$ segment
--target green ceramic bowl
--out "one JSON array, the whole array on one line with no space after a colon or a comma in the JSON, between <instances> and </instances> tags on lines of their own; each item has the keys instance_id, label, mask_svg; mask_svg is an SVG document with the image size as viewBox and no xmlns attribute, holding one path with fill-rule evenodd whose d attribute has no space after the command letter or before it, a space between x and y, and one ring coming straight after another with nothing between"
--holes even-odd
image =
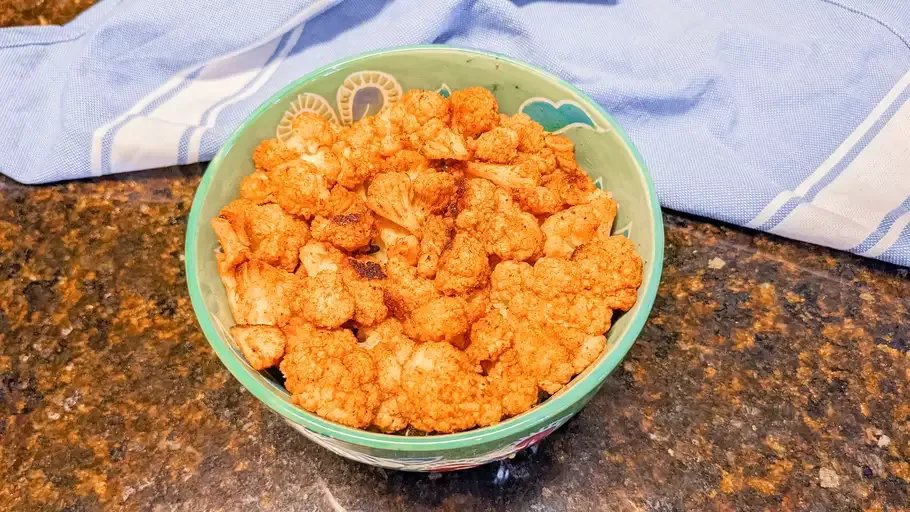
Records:
<instances>
[{"instance_id":1,"label":"green ceramic bowl","mask_svg":"<svg viewBox=\"0 0 910 512\"><path fill-rule=\"evenodd\" d=\"M403 470L436 471L466 468L501 459L535 443L566 422L588 402L631 347L647 319L655 297L661 271L664 239L660 208L645 164L629 139L613 119L586 95L553 75L529 65L500 55L439 46L421 46L385 50L346 59L308 74L278 92L241 124L210 163L192 205L186 241L186 266L188 285L195 313L210 344L226 367L250 392L308 438L338 454L368 464ZM442 93L473 86L484 86L494 93L504 113L524 112L542 124L548 131L561 133L575 141L578 162L604 189L612 191L620 206L614 230L633 240L644 261L644 278L635 307L617 319L608 334L608 346L601 358L567 387L532 410L496 425L456 434L414 437L379 434L350 428L322 419L293 405L285 388L266 373L251 369L227 331L234 324L216 266L215 251L219 244L209 223L227 203L236 198L241 179L255 170L250 155L261 140L283 134L291 117L299 111L313 111L342 124L376 112L385 102L396 101L404 91L414 88L437 90Z\"/></svg>"}]
</instances>

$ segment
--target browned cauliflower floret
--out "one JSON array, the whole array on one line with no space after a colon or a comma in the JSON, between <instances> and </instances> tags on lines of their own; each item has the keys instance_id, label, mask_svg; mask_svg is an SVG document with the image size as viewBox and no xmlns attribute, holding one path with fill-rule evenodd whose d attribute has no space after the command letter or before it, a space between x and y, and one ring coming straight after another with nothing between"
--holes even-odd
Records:
<instances>
[{"instance_id":1,"label":"browned cauliflower floret","mask_svg":"<svg viewBox=\"0 0 910 512\"><path fill-rule=\"evenodd\" d=\"M257 170L270 171L283 164L296 159L300 156L299 152L289 148L283 143L277 139L265 139L255 149L253 153L253 161Z\"/></svg>"},{"instance_id":2,"label":"browned cauliflower floret","mask_svg":"<svg viewBox=\"0 0 910 512\"><path fill-rule=\"evenodd\" d=\"M541 178L541 185L550 191L564 204L573 205L582 204L589 201L592 193L596 192L597 188L584 171L579 168L573 171L559 170Z\"/></svg>"},{"instance_id":3,"label":"browned cauliflower floret","mask_svg":"<svg viewBox=\"0 0 910 512\"><path fill-rule=\"evenodd\" d=\"M635 250L633 243L622 235L615 235L605 239L597 239L576 249L571 261L580 265L585 276L592 284L590 289L611 308L626 311L630 309L636 301L638 289L642 282L642 260Z\"/></svg>"},{"instance_id":4,"label":"browned cauliflower floret","mask_svg":"<svg viewBox=\"0 0 910 512\"><path fill-rule=\"evenodd\" d=\"M440 296L432 281L418 276L416 267L410 265L408 261L401 257L390 254L386 267L386 273L389 279L386 289L385 301L389 309L389 313L400 320L404 320L415 310L427 304Z\"/></svg>"},{"instance_id":5,"label":"browned cauliflower floret","mask_svg":"<svg viewBox=\"0 0 910 512\"><path fill-rule=\"evenodd\" d=\"M383 173L375 178L367 190L367 206L379 215L407 229L412 233L418 234L424 220L423 213L412 205L411 196L411 180L406 173Z\"/></svg>"},{"instance_id":6,"label":"browned cauliflower floret","mask_svg":"<svg viewBox=\"0 0 910 512\"><path fill-rule=\"evenodd\" d=\"M285 335L278 327L267 325L236 325L230 328L230 333L234 341L240 348L246 359L254 369L261 370L278 365L284 355L286 343Z\"/></svg>"},{"instance_id":7,"label":"browned cauliflower floret","mask_svg":"<svg viewBox=\"0 0 910 512\"><path fill-rule=\"evenodd\" d=\"M510 349L503 352L498 358L495 363L491 363L487 373L488 382L502 403L502 412L504 416L514 416L529 410L537 404L539 395L537 382L535 378L525 372L518 359L518 352Z\"/></svg>"},{"instance_id":8,"label":"browned cauliflower floret","mask_svg":"<svg viewBox=\"0 0 910 512\"><path fill-rule=\"evenodd\" d=\"M372 421L380 402L376 367L367 350L358 346L356 339L349 330L328 330L304 327L296 330L293 336L288 332L288 352L279 366L286 379L285 385L295 403L306 410L332 421L356 428L367 427Z\"/></svg>"},{"instance_id":9,"label":"browned cauliflower floret","mask_svg":"<svg viewBox=\"0 0 910 512\"><path fill-rule=\"evenodd\" d=\"M545 132L542 126L538 123L530 118L527 114L521 113L502 119L501 125L516 132L519 137L518 151L527 154L536 154L543 150L545 146Z\"/></svg>"},{"instance_id":10,"label":"browned cauliflower floret","mask_svg":"<svg viewBox=\"0 0 910 512\"><path fill-rule=\"evenodd\" d=\"M475 289L485 287L489 281L490 271L489 260L482 244L469 234L458 233L440 258L435 282L436 288L447 295L458 295L468 293Z\"/></svg>"},{"instance_id":11,"label":"browned cauliflower floret","mask_svg":"<svg viewBox=\"0 0 910 512\"><path fill-rule=\"evenodd\" d=\"M295 299L303 285L295 275L273 267L259 260L251 260L238 266L233 273L221 273L234 319L239 324L273 325L280 326L285 324L297 310Z\"/></svg>"},{"instance_id":12,"label":"browned cauliflower floret","mask_svg":"<svg viewBox=\"0 0 910 512\"><path fill-rule=\"evenodd\" d=\"M299 153L311 155L317 153L320 147L331 147L335 140L335 131L329 121L322 117L312 112L302 112L292 122L292 127L290 135L285 143L287 147Z\"/></svg>"},{"instance_id":13,"label":"browned cauliflower floret","mask_svg":"<svg viewBox=\"0 0 910 512\"><path fill-rule=\"evenodd\" d=\"M578 168L577 163L575 158L574 143L566 137L559 135L547 135L545 141L546 146L553 150L559 168L568 171L576 171Z\"/></svg>"},{"instance_id":14,"label":"browned cauliflower floret","mask_svg":"<svg viewBox=\"0 0 910 512\"><path fill-rule=\"evenodd\" d=\"M465 354L447 343L439 342L430 342L418 346L404 366L402 383L407 405L407 416L411 425L422 431L448 433L469 429L477 425L489 425L500 421L502 413L501 407L494 393L489 390L484 378L476 372Z\"/></svg>"},{"instance_id":15,"label":"browned cauliflower floret","mask_svg":"<svg viewBox=\"0 0 910 512\"><path fill-rule=\"evenodd\" d=\"M466 168L466 172L472 176L486 179L501 187L510 190L518 190L536 187L540 179L540 174L536 166L528 162L511 165L507 165L476 162L468 162Z\"/></svg>"},{"instance_id":16,"label":"browned cauliflower floret","mask_svg":"<svg viewBox=\"0 0 910 512\"><path fill-rule=\"evenodd\" d=\"M558 212L563 208L563 200L553 191L543 186L537 186L535 187L528 187L512 191L515 198L524 210L535 215L546 215Z\"/></svg>"},{"instance_id":17,"label":"browned cauliflower floret","mask_svg":"<svg viewBox=\"0 0 910 512\"><path fill-rule=\"evenodd\" d=\"M297 160L279 166L271 173L270 177L277 202L286 212L309 219L323 210L331 194L328 182L310 163L301 160Z\"/></svg>"},{"instance_id":18,"label":"browned cauliflower floret","mask_svg":"<svg viewBox=\"0 0 910 512\"><path fill-rule=\"evenodd\" d=\"M441 254L452 241L455 231L452 219L434 215L428 218L423 227L420 243L420 251L417 263L418 275L430 279L435 277Z\"/></svg>"},{"instance_id":19,"label":"browned cauliflower floret","mask_svg":"<svg viewBox=\"0 0 910 512\"><path fill-rule=\"evenodd\" d=\"M456 198L458 185L456 177L446 172L425 172L417 175L411 183L411 191L414 203L421 212L438 214L445 212Z\"/></svg>"},{"instance_id":20,"label":"browned cauliflower floret","mask_svg":"<svg viewBox=\"0 0 910 512\"><path fill-rule=\"evenodd\" d=\"M299 257L304 276L315 276L323 271L338 271L346 257L341 251L329 244L312 240L299 249ZM301 274L300 269L297 274Z\"/></svg>"},{"instance_id":21,"label":"browned cauliflower floret","mask_svg":"<svg viewBox=\"0 0 910 512\"><path fill-rule=\"evenodd\" d=\"M397 172L406 173L413 178L422 173L430 169L430 163L428 159L416 151L406 149L397 152L386 159L383 166L382 172Z\"/></svg>"},{"instance_id":22,"label":"browned cauliflower floret","mask_svg":"<svg viewBox=\"0 0 910 512\"><path fill-rule=\"evenodd\" d=\"M455 178L447 173L422 173L414 181L405 173L381 173L372 182L366 192L366 203L368 207L382 217L406 229L416 235L420 235L423 224L430 215L447 209L454 196L457 189Z\"/></svg>"},{"instance_id":23,"label":"browned cauliflower floret","mask_svg":"<svg viewBox=\"0 0 910 512\"><path fill-rule=\"evenodd\" d=\"M489 131L499 124L500 118L498 111L498 104L494 96L489 90L479 87L473 87L452 92L449 101L451 105L452 121L452 127L467 137L475 137L481 133Z\"/></svg>"},{"instance_id":24,"label":"browned cauliflower floret","mask_svg":"<svg viewBox=\"0 0 910 512\"><path fill-rule=\"evenodd\" d=\"M489 286L473 290L470 294L462 296L466 302L465 306L469 321L472 325L486 315L491 306L490 297L490 290Z\"/></svg>"},{"instance_id":25,"label":"browned cauliflower floret","mask_svg":"<svg viewBox=\"0 0 910 512\"><path fill-rule=\"evenodd\" d=\"M465 352L471 361L476 364L480 364L484 362L496 362L502 354L512 346L516 333L516 326L509 322L499 310L493 310L472 325L470 335L470 343Z\"/></svg>"},{"instance_id":26,"label":"browned cauliflower floret","mask_svg":"<svg viewBox=\"0 0 910 512\"><path fill-rule=\"evenodd\" d=\"M345 127L338 133L336 143L332 146L332 150L338 158L341 168L338 177L338 183L347 188L353 188L370 179L384 168L384 159L382 153L382 136L375 128L370 118L364 118L349 126Z\"/></svg>"},{"instance_id":27,"label":"browned cauliflower floret","mask_svg":"<svg viewBox=\"0 0 910 512\"><path fill-rule=\"evenodd\" d=\"M412 125L424 125L433 120L438 120L447 125L450 120L450 107L445 98L435 91L413 89L403 95L401 102L405 115L409 117L408 123Z\"/></svg>"},{"instance_id":28,"label":"browned cauliflower floret","mask_svg":"<svg viewBox=\"0 0 910 512\"><path fill-rule=\"evenodd\" d=\"M336 186L332 190L330 198L321 214L314 217L311 225L313 238L330 243L344 250L353 251L369 245L373 237L375 220L373 212L369 209L364 201L358 194L340 186Z\"/></svg>"},{"instance_id":29,"label":"browned cauliflower floret","mask_svg":"<svg viewBox=\"0 0 910 512\"><path fill-rule=\"evenodd\" d=\"M262 204L276 202L274 186L269 176L269 174L263 171L255 171L254 173L245 177L241 182L239 189L239 194L241 198L250 200L258 204Z\"/></svg>"},{"instance_id":30,"label":"browned cauliflower floret","mask_svg":"<svg viewBox=\"0 0 910 512\"><path fill-rule=\"evenodd\" d=\"M340 326L354 315L355 306L354 299L345 287L340 272L324 271L313 276L306 278L305 284L298 299L300 303L303 316L308 321L319 327L328 328L334 328Z\"/></svg>"},{"instance_id":31,"label":"browned cauliflower floret","mask_svg":"<svg viewBox=\"0 0 910 512\"><path fill-rule=\"evenodd\" d=\"M578 246L588 243L597 236L599 238L608 238L617 212L617 204L608 194L597 191L589 203L574 206L553 215L546 219L541 227L545 237L544 250L544 255L550 257L568 259Z\"/></svg>"},{"instance_id":32,"label":"browned cauliflower floret","mask_svg":"<svg viewBox=\"0 0 910 512\"><path fill-rule=\"evenodd\" d=\"M603 352L606 346L606 335L589 335L577 332L576 336L580 336L580 344L572 347L575 355L571 363L576 374L581 373L597 360ZM568 338L564 334L563 339Z\"/></svg>"},{"instance_id":33,"label":"browned cauliflower floret","mask_svg":"<svg viewBox=\"0 0 910 512\"><path fill-rule=\"evenodd\" d=\"M237 265L247 258L258 259L292 273L296 269L299 249L306 241L309 235L309 231L305 223L285 213L279 206L274 204L258 205L246 199L237 199L222 209L218 216L212 223L226 256L226 260Z\"/></svg>"},{"instance_id":34,"label":"browned cauliflower floret","mask_svg":"<svg viewBox=\"0 0 910 512\"><path fill-rule=\"evenodd\" d=\"M513 206L501 208L498 214L489 220L482 235L486 251L505 260L525 261L537 256L541 251L543 240L543 236L536 219L532 214L521 211L517 206Z\"/></svg>"},{"instance_id":35,"label":"browned cauliflower floret","mask_svg":"<svg viewBox=\"0 0 910 512\"><path fill-rule=\"evenodd\" d=\"M409 266L417 266L420 249L420 241L416 236L412 235L404 228L384 218L380 217L377 222L376 225L379 236L379 242L380 252L378 255L383 262L396 257L405 260Z\"/></svg>"},{"instance_id":36,"label":"browned cauliflower floret","mask_svg":"<svg viewBox=\"0 0 910 512\"><path fill-rule=\"evenodd\" d=\"M607 331L611 324L612 312L608 297L585 288L591 283L591 276L575 263L555 258L540 258L533 267L531 279L526 282L526 286L535 296L535 308L527 315L542 325L548 325L560 330L573 329L592 335L598 335Z\"/></svg>"},{"instance_id":37,"label":"browned cauliflower floret","mask_svg":"<svg viewBox=\"0 0 910 512\"><path fill-rule=\"evenodd\" d=\"M384 287L387 277L381 265L367 258L347 258L342 268L342 276L344 284L354 301L354 311L353 320L362 326L369 326L377 324L386 318L388 311L385 301Z\"/></svg>"},{"instance_id":38,"label":"browned cauliflower floret","mask_svg":"<svg viewBox=\"0 0 910 512\"><path fill-rule=\"evenodd\" d=\"M500 164L509 164L518 157L518 147L520 140L519 134L515 130L501 126L497 126L491 130L480 135L476 140L475 157L480 160Z\"/></svg>"},{"instance_id":39,"label":"browned cauliflower floret","mask_svg":"<svg viewBox=\"0 0 910 512\"><path fill-rule=\"evenodd\" d=\"M487 253L508 260L524 261L538 255L542 246L543 236L536 218L531 214L523 211L515 205L508 193L484 179L472 179L468 181L456 222L458 229L472 234L482 242Z\"/></svg>"},{"instance_id":40,"label":"browned cauliflower floret","mask_svg":"<svg viewBox=\"0 0 910 512\"><path fill-rule=\"evenodd\" d=\"M374 424L384 432L393 432L401 430L407 426L408 422L405 413L407 408L405 395L401 387L402 371L404 366L416 347L416 343L405 335L401 323L395 319L388 319L375 327L362 328L358 334L364 340L364 344L370 348L370 354L376 365L379 385L381 392L381 402L374 419Z\"/></svg>"},{"instance_id":41,"label":"browned cauliflower floret","mask_svg":"<svg viewBox=\"0 0 910 512\"><path fill-rule=\"evenodd\" d=\"M525 374L534 379L540 388L549 393L555 393L576 374L581 372L599 356L605 345L604 332L609 328L612 316L610 297L594 287L595 279L591 272L577 262L546 257L540 259L532 266L525 263L502 262L494 269L491 280L491 300L494 307L484 320L500 320L495 315L500 313L506 325L514 329L514 341L512 347ZM488 353L495 357L495 351L485 349L482 342L471 352L482 357ZM483 340L485 331L478 327L477 340ZM493 329L495 325L486 324L484 328Z\"/></svg>"},{"instance_id":42,"label":"browned cauliflower floret","mask_svg":"<svg viewBox=\"0 0 910 512\"><path fill-rule=\"evenodd\" d=\"M411 147L420 151L422 155L429 159L467 160L470 156L466 142L463 136L450 128L442 121L438 119L432 119L409 137L409 143Z\"/></svg>"},{"instance_id":43,"label":"browned cauliflower floret","mask_svg":"<svg viewBox=\"0 0 910 512\"><path fill-rule=\"evenodd\" d=\"M335 184L342 170L342 164L337 155L328 148L322 148L314 154L306 154L300 155L300 159L309 163L323 176L325 177L327 182L330 186Z\"/></svg>"},{"instance_id":44,"label":"browned cauliflower floret","mask_svg":"<svg viewBox=\"0 0 910 512\"><path fill-rule=\"evenodd\" d=\"M573 354L565 347L553 335L557 333L542 329L525 326L516 337L513 347L524 374L536 381L539 388L550 394L554 394L570 381L575 373L573 365Z\"/></svg>"},{"instance_id":45,"label":"browned cauliflower floret","mask_svg":"<svg viewBox=\"0 0 910 512\"><path fill-rule=\"evenodd\" d=\"M456 297L440 297L414 310L404 323L404 328L407 335L415 340L424 342L435 341L442 341L459 343L458 337L467 332L470 327L466 311L464 298Z\"/></svg>"}]
</instances>

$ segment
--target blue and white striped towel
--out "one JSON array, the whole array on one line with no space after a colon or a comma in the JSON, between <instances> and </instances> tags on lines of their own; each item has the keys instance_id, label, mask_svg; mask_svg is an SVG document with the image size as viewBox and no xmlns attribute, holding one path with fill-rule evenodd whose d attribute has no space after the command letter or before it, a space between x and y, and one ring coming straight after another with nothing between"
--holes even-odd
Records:
<instances>
[{"instance_id":1,"label":"blue and white striped towel","mask_svg":"<svg viewBox=\"0 0 910 512\"><path fill-rule=\"evenodd\" d=\"M907 0L568 0L391 0L284 0L276 3L245 0L104 0L68 25L0 29L0 172L24 183L39 183L207 160L250 110L288 82L320 66L348 55L391 46L433 42L498 51L553 71L594 97L626 128L648 162L664 206L910 266L910 5Z\"/></svg>"}]
</instances>

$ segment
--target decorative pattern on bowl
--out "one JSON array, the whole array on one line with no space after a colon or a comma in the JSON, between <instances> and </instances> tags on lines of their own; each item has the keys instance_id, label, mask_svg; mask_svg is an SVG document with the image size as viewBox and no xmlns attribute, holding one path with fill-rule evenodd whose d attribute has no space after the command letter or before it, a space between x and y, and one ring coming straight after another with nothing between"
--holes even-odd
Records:
<instances>
[{"instance_id":1,"label":"decorative pattern on bowl","mask_svg":"<svg viewBox=\"0 0 910 512\"><path fill-rule=\"evenodd\" d=\"M401 99L402 89L398 81L392 74L374 70L366 70L350 74L336 92L336 106L338 115L325 98L317 94L309 93L300 94L285 113L276 130L276 138L286 142L294 118L304 112L311 112L321 116L335 124L349 125L366 116L375 114L384 107ZM608 131L605 127L598 126L582 105L572 100L555 101L542 97L530 97L523 102L518 110L542 125L547 132L561 133L571 128L585 128L600 132ZM446 83L442 83L435 91L448 98L452 91Z\"/></svg>"}]
</instances>

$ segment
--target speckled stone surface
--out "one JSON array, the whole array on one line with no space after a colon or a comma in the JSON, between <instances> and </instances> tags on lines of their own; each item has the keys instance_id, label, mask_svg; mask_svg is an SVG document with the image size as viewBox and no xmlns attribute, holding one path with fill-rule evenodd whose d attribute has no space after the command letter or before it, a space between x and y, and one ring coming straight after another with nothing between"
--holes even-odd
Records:
<instances>
[{"instance_id":1,"label":"speckled stone surface","mask_svg":"<svg viewBox=\"0 0 910 512\"><path fill-rule=\"evenodd\" d=\"M344 460L302 438L239 386L217 360L196 324L187 293L182 255L187 214L204 167L188 166L43 187L25 187L2 178L0 186L0 509L23 510L388 510L789 510L793 511L910 510L910 282L906 270L668 212L665 274L649 324L623 363L582 413L532 451L505 463L457 473L429 475L387 471Z\"/></svg>"}]
</instances>

